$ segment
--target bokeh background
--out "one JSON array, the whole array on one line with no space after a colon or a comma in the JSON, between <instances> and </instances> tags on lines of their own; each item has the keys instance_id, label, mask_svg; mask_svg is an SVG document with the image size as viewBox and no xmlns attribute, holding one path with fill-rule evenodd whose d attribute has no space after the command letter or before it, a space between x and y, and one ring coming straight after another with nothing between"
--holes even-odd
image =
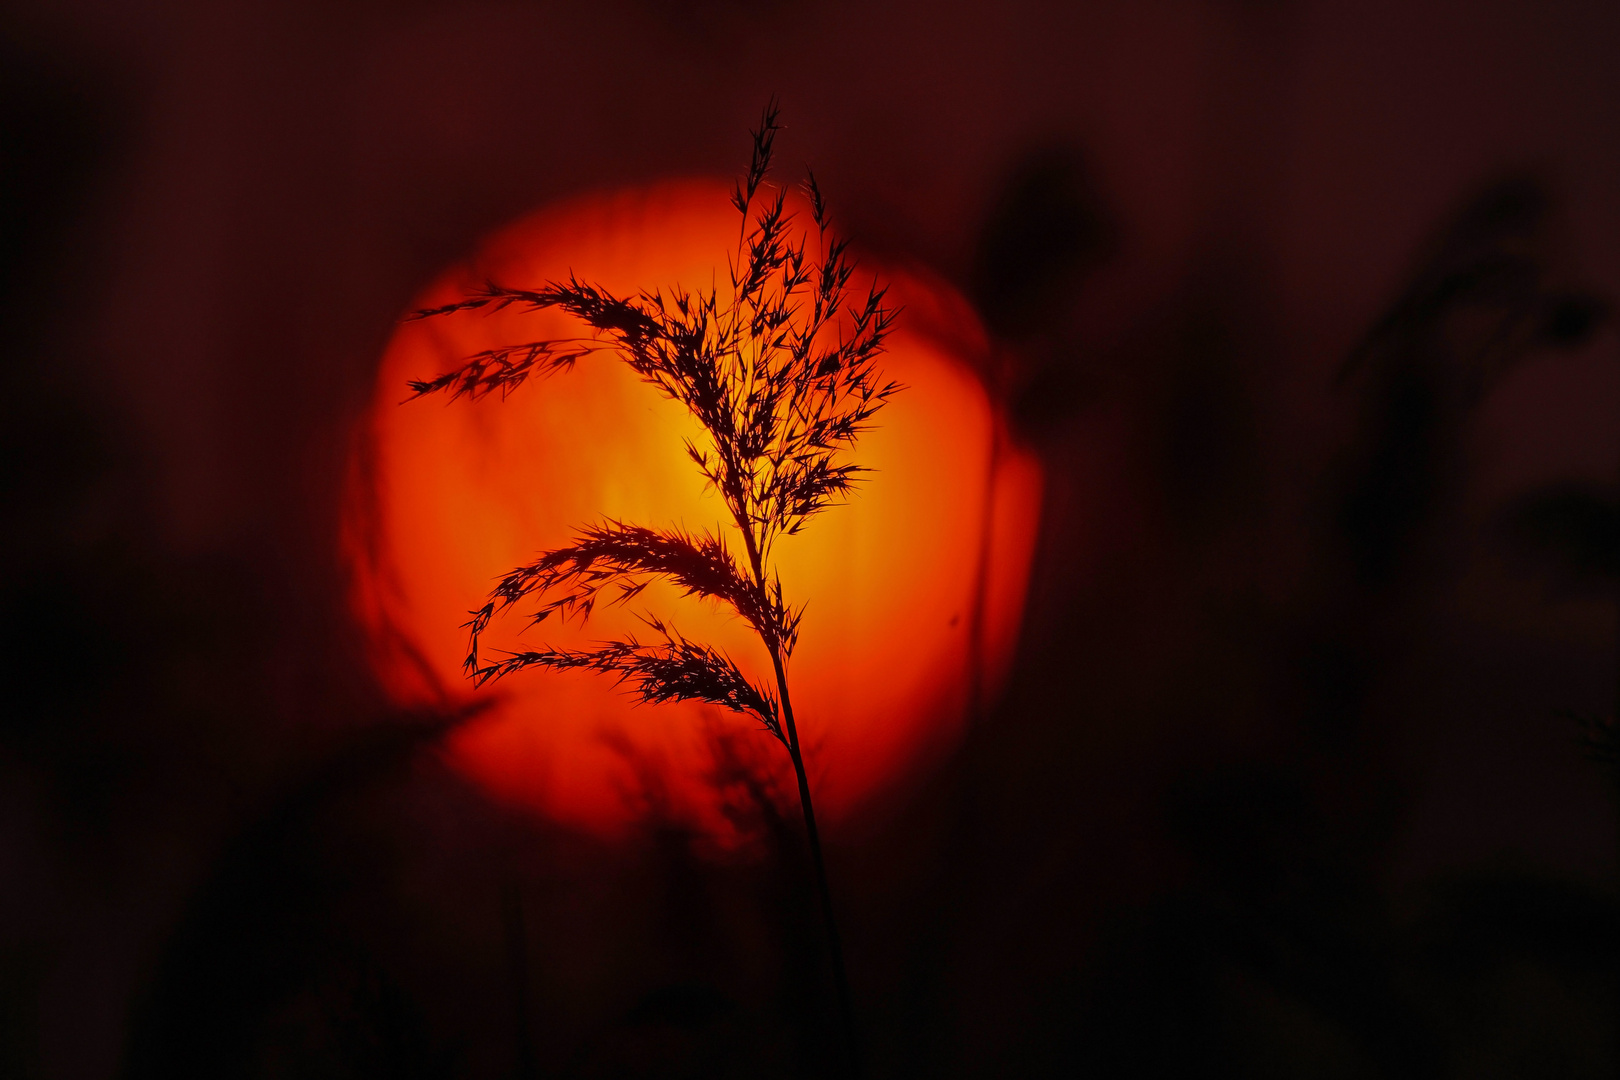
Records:
<instances>
[{"instance_id":1,"label":"bokeh background","mask_svg":"<svg viewBox=\"0 0 1620 1080\"><path fill-rule=\"evenodd\" d=\"M1046 469L1045 509L1019 651L1007 690L948 759L828 837L870 1076L1613 1076L1620 1057L1620 923L1613 735L1620 379L1611 309L1620 286L1620 14L1613 4L1189 0L1057 4L330 2L19 2L0 12L0 546L0 1075L24 1077L825 1076L838 1060L818 926L793 820L758 802L749 852L716 860L680 821L655 820L613 845L492 804L436 753L457 718L388 706L347 609L336 533L346 465L383 345L413 294L490 230L558 197L674 176L733 174L764 98L785 104L784 163L811 161L850 235L874 255L923 264L971 296L998 345L982 376Z\"/></svg>"}]
</instances>

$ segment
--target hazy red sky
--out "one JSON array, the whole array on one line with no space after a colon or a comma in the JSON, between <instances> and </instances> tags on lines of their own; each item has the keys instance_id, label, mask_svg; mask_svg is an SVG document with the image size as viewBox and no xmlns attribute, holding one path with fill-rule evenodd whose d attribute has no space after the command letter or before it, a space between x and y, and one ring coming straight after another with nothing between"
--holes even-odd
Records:
<instances>
[{"instance_id":1,"label":"hazy red sky","mask_svg":"<svg viewBox=\"0 0 1620 1080\"><path fill-rule=\"evenodd\" d=\"M1484 179L1525 168L1546 177L1565 207L1558 270L1609 297L1620 296L1620 11L1614 2L1120 0L1110 3L602 2L570 4L338 0L15 0L0 21L11 52L81 94L110 137L87 207L62 240L57 307L38 312L66 357L62 379L123 427L117 453L145 468L162 555L247 568L267 625L241 665L175 675L175 686L229 715L139 732L62 736L131 768L92 844L67 824L73 807L32 795L59 781L48 760L6 796L4 832L23 869L3 920L20 941L43 942L37 1052L49 1075L106 1077L118 1062L133 1002L222 843L314 756L297 735L357 714L329 669L336 521L352 422L372 398L377 360L411 296L488 232L560 196L670 177L732 175L761 104L774 92L784 104L783 161L813 163L841 222L871 251L920 261L960 284L1000 187L1032 148L1069 145L1087 156L1119 229L1118 256L1075 302L1075 335L1088 356L1150 334L1191 281L1231 274L1254 347L1240 358L1273 426L1265 469L1279 494L1306 487L1345 428L1330 388L1336 365L1399 289L1428 235ZM1575 705L1606 702L1613 683L1613 611L1599 604L1544 606L1537 586L1487 576L1445 601L1444 677L1390 691L1411 711L1457 726L1459 751L1422 776L1389 860L1397 877L1512 853L1576 874L1613 868L1612 817L1599 783L1543 718L1567 687ZM1146 831L1151 727L1127 709L1058 747L1016 735L988 747L978 823L998 889L1040 902L1008 911L1011 925L1072 928L1157 873ZM1172 665L1131 653L1193 638L1201 588L1219 591L1226 564L1153 546L1139 459L1149 391L1070 425L1058 467L1064 504L1047 593L1108 623L1090 672L1130 706ZM1507 496L1553 478L1612 478L1620 449L1613 331L1590 350L1516 371L1486 406L1466 448L1472 468L1460 515L1476 523ZM962 901L963 976L985 1008L1016 1012L1035 983L995 983L1007 941L984 930L1003 910ZM1024 835L1028 768L1075 759L1050 850ZM1069 963L1062 938L1030 933L1027 959ZM1207 746L1243 736L1211 722ZM1136 547L1151 571L1128 577ZM100 771L73 775L100 792Z\"/></svg>"},{"instance_id":2,"label":"hazy red sky","mask_svg":"<svg viewBox=\"0 0 1620 1080\"><path fill-rule=\"evenodd\" d=\"M785 105L784 157L814 162L846 223L867 244L925 258L949 277L963 274L995 187L1030 145L1073 142L1089 154L1124 228L1123 264L1094 300L1099 334L1131 325L1177 281L1203 246L1230 240L1254 255L1275 295L1282 382L1312 388L1391 294L1426 231L1481 176L1527 165L1547 168L1567 198L1581 265L1599 285L1620 284L1618 14L1609 4L1144 2L1084 4L814 4L769 4L63 3L12 6L19 38L99 89L130 124L122 162L105 187L107 287L92 311L171 477L175 535L196 544L258 528L280 498L244 500L243 473L276 486L287 451L360 397L367 369L406 297L482 232L554 197L592 187L676 175L729 173L761 100L776 92ZM1559 437L1596 426L1599 418L1577 411ZM1563 405L1578 410L1594 396L1575 392Z\"/></svg>"}]
</instances>

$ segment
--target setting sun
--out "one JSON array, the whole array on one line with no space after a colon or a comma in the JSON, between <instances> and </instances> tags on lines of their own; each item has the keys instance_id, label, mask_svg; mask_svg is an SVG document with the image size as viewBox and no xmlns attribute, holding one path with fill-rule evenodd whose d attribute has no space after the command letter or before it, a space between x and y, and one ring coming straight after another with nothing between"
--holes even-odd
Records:
<instances>
[{"instance_id":1,"label":"setting sun","mask_svg":"<svg viewBox=\"0 0 1620 1080\"><path fill-rule=\"evenodd\" d=\"M681 448L702 435L697 422L605 352L584 357L569 371L475 401L406 400L408 381L439 376L481 349L589 332L563 312L511 309L403 323L386 349L353 470L344 541L354 572L353 608L372 638L377 675L396 702L415 706L489 702L447 745L453 763L497 798L569 823L608 833L651 811L720 830L716 753L722 740L779 781L784 767L758 722L698 702L638 707L614 680L585 672L526 671L476 690L463 676L467 621L500 575L605 520L726 532L726 509ZM951 750L975 704L994 692L1014 649L1039 504L1040 474L1033 456L1013 446L970 364L986 347L969 309L948 287L918 272L861 262L855 281L880 275L903 310L878 366L903 385L852 455L871 471L850 500L827 510L774 550L785 593L807 607L791 668L796 713L816 800L834 822L893 782ZM422 307L450 303L487 280L528 287L573 275L620 295L725 282L739 227L722 183L688 182L583 198L541 211L492 235L468 261L447 271L418 298ZM599 607L588 623L527 625L532 603L491 624L485 650L570 647L646 629L641 616L652 614L727 654L749 678L769 681L770 658L740 618L656 583L625 607Z\"/></svg>"}]
</instances>

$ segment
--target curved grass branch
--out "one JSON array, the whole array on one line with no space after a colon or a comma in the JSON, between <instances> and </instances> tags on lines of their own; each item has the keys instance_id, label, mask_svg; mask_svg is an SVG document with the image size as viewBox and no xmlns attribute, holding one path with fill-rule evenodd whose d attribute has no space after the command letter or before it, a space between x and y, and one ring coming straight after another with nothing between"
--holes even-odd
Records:
<instances>
[{"instance_id":1,"label":"curved grass branch","mask_svg":"<svg viewBox=\"0 0 1620 1080\"><path fill-rule=\"evenodd\" d=\"M867 471L849 458L857 442L900 385L884 379L876 366L898 313L875 280L858 300L849 294L856 267L844 241L830 235L825 201L812 173L803 182L817 236L815 253L796 232L784 189L767 189L779 111L772 101L755 129L750 165L733 189L731 203L741 216L737 247L728 262L728 290L649 292L626 298L576 278L518 289L489 282L459 301L414 313L418 320L507 309L559 310L579 320L593 335L514 344L473 354L450 372L408 384L416 397L445 392L451 400L509 394L531 377L565 372L587 355L609 352L701 423L703 439L684 443L685 453L724 502L729 521L702 535L607 521L505 575L470 621L466 674L479 685L530 668L589 670L614 676L647 703L700 700L755 717L787 750L795 775L828 940L851 1072L858 1072L853 1008L787 672L804 609L787 602L771 559L776 540L799 533L815 515L850 496ZM579 650L538 649L483 659L479 641L494 618L525 599L537 600L530 627L550 618L588 620L598 603L629 603L656 579L729 608L749 624L772 662L774 693L751 683L725 654L684 638L656 616L646 619L663 640L646 644L631 637ZM725 542L726 530L735 529L745 557L741 563Z\"/></svg>"}]
</instances>

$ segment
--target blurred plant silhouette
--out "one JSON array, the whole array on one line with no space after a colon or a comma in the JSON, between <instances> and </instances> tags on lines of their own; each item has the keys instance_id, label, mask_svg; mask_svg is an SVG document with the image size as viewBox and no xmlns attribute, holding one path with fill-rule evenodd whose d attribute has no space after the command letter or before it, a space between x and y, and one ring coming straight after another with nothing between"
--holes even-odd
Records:
<instances>
[{"instance_id":1,"label":"blurred plant silhouette","mask_svg":"<svg viewBox=\"0 0 1620 1080\"><path fill-rule=\"evenodd\" d=\"M479 352L452 371L409 385L416 397L446 391L452 399L510 393L532 376L554 375L593 353L611 353L699 421L707 437L703 446L688 440L684 450L723 502L744 553L734 556L723 527L700 535L609 520L583 528L577 539L507 573L470 621L466 674L479 685L531 667L612 673L645 703L699 700L753 716L784 746L793 766L830 946L845 1039L854 1060L853 1022L847 981L787 674L804 607L787 601L771 558L776 540L798 533L813 516L850 494L864 469L847 458L861 433L898 387L875 367L896 314L875 279L862 301L847 296L855 266L844 241L829 234L825 200L811 172L804 182L820 250L807 255L807 237L793 241L785 188L766 192L780 110L773 99L753 134L752 160L731 196L741 220L737 250L729 261L729 290L648 292L626 299L575 278L526 290L490 282L461 301L415 313L418 320L480 310L557 308L586 324L591 336L528 342ZM587 620L599 601L625 605L658 579L734 610L754 631L770 658L775 687L756 685L723 652L684 637L662 617L644 617L657 639L647 642L630 635L586 648L521 651L488 660L479 641L495 617L528 597L541 601L530 627L550 618Z\"/></svg>"}]
</instances>

